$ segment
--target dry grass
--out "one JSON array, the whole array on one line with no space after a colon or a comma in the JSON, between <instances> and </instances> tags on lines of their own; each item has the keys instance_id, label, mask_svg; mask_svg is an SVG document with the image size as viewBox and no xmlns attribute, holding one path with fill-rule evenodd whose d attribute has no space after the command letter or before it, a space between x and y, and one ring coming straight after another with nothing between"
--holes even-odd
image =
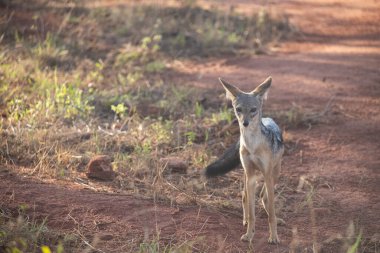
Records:
<instances>
[{"instance_id":1,"label":"dry grass","mask_svg":"<svg viewBox=\"0 0 380 253\"><path fill-rule=\"evenodd\" d=\"M103 8L86 8L81 1L62 9L56 2L34 1L28 4L12 0L1 12L5 14L0 21L1 49L0 60L1 136L0 163L7 165L22 165L24 170L16 172L40 178L53 178L78 181L91 188L95 187L85 176L85 167L90 158L97 154L109 154L113 160L113 167L118 175L112 186L120 191L147 197L173 204L197 204L238 210L238 206L225 197L228 193L208 187L199 175L199 171L211 160L214 152L224 148L222 144L236 139L227 132L220 133L224 125L232 120L231 113L227 108L219 109L220 98L209 101L206 90L195 90L188 87L174 84L164 78L164 72L172 71L167 66L178 57L203 57L254 52L270 41L278 40L290 30L286 20L274 19L264 10L249 17L239 15L231 10L226 13L215 9L207 10L193 4L174 7L144 6L119 6ZM1 228L6 234L34 246L34 252L42 245L45 234L38 232L38 239L27 237L7 228L23 226L30 235L35 227L46 228L45 223L30 223L24 218L12 219L8 217ZM175 248L180 252L190 252L199 242L185 239L174 245L161 245L158 234L152 241L138 246L140 252L155 252L170 251ZM177 156L189 165L187 174L171 173L160 160L168 156ZM78 227L78 246L96 247L96 243L86 239ZM21 245L13 245L10 236L4 239L20 250L28 250ZM55 248L58 241L53 241L48 245ZM234 191L239 194L239 185Z\"/></svg>"},{"instance_id":2,"label":"dry grass","mask_svg":"<svg viewBox=\"0 0 380 253\"><path fill-rule=\"evenodd\" d=\"M41 7L50 11L40 12L29 3L20 11L22 4L13 0L0 21L0 107L2 114L0 122L0 164L23 165L25 169L17 172L42 178L55 178L67 180L77 180L89 187L95 187L84 175L86 163L96 154L109 154L113 159L113 168L119 174L111 186L119 191L147 197L170 204L187 205L204 205L220 210L240 214L240 204L233 199L239 199L242 186L233 182L240 180L240 172L234 172L231 177L205 182L198 174L225 146L237 139L237 131L222 128L233 120L229 108L218 109L223 102L218 98L207 100L207 90L196 90L167 81L164 74L171 71L167 66L177 57L214 57L257 51L267 43L281 39L291 31L285 19L274 19L264 10L247 17L236 14L232 10L226 13L216 9L206 10L194 5L165 8L148 6L100 8L90 9L82 7L80 2L68 8L54 8L49 5ZM60 236L52 238L45 234L46 227L44 222L31 221L26 217L12 218L3 211L1 219L2 245L18 248L25 251L36 252L42 244L47 244L53 248L57 247ZM178 240L176 244L162 244L158 233L150 242L132 246L140 252L189 252L199 249L207 250L207 246L200 242L202 238ZM305 112L295 105L289 110L272 115L287 126L293 126L313 124L323 116ZM186 174L171 173L159 159L175 155L190 165ZM62 245L66 248L86 248L96 247L96 242L85 239L79 227L74 241ZM285 203L287 192L294 190L282 184L278 199ZM35 247L31 251L22 244ZM304 203L313 203L307 198ZM33 4L42 4L37 0Z\"/></svg>"}]
</instances>

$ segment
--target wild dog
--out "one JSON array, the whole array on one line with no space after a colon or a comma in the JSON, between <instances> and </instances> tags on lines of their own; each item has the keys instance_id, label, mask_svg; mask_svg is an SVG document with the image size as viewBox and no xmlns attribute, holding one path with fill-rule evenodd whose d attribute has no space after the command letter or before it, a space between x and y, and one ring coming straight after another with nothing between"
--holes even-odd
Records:
<instances>
[{"instance_id":1,"label":"wild dog","mask_svg":"<svg viewBox=\"0 0 380 253\"><path fill-rule=\"evenodd\" d=\"M244 188L242 192L243 220L243 225L247 225L247 232L241 238L241 240L251 242L253 238L255 230L255 202L257 178L257 171L262 172L264 179L264 185L261 192L262 201L264 208L268 215L269 227L269 237L268 242L275 244L280 243L277 232L277 220L275 212L274 199L274 187L278 180L281 167L281 162L284 149L282 134L280 129L273 119L269 118L262 118L262 112L263 100L266 99L268 91L271 85L272 78L268 77L265 81L250 92L244 92L235 86L220 78L219 79L223 86L226 92L227 98L231 100L240 130L240 137L239 141L227 150L219 159L208 166L205 172L206 176L211 177L218 175L224 174L235 168L241 163L244 169Z\"/></svg>"}]
</instances>

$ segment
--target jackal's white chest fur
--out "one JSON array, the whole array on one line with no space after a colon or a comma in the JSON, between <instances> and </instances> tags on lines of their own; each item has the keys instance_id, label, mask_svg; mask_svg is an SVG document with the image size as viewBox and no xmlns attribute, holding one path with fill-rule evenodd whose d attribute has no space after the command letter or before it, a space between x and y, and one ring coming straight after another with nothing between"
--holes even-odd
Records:
<instances>
[{"instance_id":1,"label":"jackal's white chest fur","mask_svg":"<svg viewBox=\"0 0 380 253\"><path fill-rule=\"evenodd\" d=\"M241 148L245 149L248 154L243 158L247 159L247 158L251 161L264 173L269 166L273 155L267 142L264 135L262 134L260 130L256 131L249 129L245 129L241 131L240 142Z\"/></svg>"}]
</instances>

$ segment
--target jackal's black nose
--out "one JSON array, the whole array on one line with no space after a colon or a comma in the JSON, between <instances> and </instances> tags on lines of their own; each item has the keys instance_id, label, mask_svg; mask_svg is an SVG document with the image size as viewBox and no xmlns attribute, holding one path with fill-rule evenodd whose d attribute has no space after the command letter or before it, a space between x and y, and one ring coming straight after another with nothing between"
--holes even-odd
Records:
<instances>
[{"instance_id":1,"label":"jackal's black nose","mask_svg":"<svg viewBox=\"0 0 380 253\"><path fill-rule=\"evenodd\" d=\"M249 121L247 120L246 119L243 123L243 126L246 127L249 125Z\"/></svg>"}]
</instances>

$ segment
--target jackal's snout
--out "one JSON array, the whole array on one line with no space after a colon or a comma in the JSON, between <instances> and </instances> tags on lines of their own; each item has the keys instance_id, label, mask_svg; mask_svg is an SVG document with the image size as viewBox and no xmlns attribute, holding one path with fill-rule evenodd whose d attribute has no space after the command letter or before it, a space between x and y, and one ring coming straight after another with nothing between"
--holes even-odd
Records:
<instances>
[{"instance_id":1,"label":"jackal's snout","mask_svg":"<svg viewBox=\"0 0 380 253\"><path fill-rule=\"evenodd\" d=\"M249 121L247 119L243 121L243 125L244 127L248 127L249 123Z\"/></svg>"}]
</instances>

